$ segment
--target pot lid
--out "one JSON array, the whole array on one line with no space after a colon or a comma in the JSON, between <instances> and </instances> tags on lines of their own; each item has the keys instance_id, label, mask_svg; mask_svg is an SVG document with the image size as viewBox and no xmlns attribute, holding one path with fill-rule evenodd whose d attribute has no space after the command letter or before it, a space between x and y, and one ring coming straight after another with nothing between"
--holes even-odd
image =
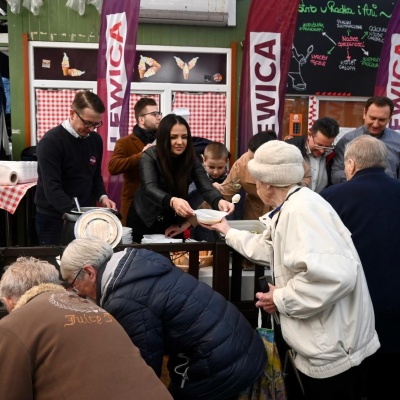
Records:
<instances>
[{"instance_id":1,"label":"pot lid","mask_svg":"<svg viewBox=\"0 0 400 400\"><path fill-rule=\"evenodd\" d=\"M95 238L103 240L109 243L114 249L120 242L122 237L123 229L121 222L116 215L106 209L95 209L84 212L77 220L74 229L75 238Z\"/></svg>"}]
</instances>

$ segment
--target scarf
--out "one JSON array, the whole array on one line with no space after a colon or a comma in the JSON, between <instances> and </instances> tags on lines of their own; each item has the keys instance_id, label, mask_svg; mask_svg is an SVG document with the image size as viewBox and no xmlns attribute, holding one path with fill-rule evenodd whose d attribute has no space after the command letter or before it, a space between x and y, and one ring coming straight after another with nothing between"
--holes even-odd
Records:
<instances>
[{"instance_id":1,"label":"scarf","mask_svg":"<svg viewBox=\"0 0 400 400\"><path fill-rule=\"evenodd\" d=\"M144 129L140 127L136 124L134 128L133 133L134 134L144 143L144 145L155 142L156 137L156 130L149 131Z\"/></svg>"}]
</instances>

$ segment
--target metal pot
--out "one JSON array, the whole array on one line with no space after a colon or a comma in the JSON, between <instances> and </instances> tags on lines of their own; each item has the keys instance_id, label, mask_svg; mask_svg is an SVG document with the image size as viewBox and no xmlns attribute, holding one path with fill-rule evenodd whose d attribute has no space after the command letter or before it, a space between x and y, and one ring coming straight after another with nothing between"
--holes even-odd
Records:
<instances>
[{"instance_id":1,"label":"metal pot","mask_svg":"<svg viewBox=\"0 0 400 400\"><path fill-rule=\"evenodd\" d=\"M79 217L80 217L81 213L64 213L63 217L64 221L61 237L61 245L63 246L67 246L71 241L75 239L74 231L75 223Z\"/></svg>"},{"instance_id":2,"label":"metal pot","mask_svg":"<svg viewBox=\"0 0 400 400\"><path fill-rule=\"evenodd\" d=\"M74 233L75 227L76 222L80 216L84 213L88 211L97 210L108 211L115 215L121 220L121 214L116 211L109 208L97 207L81 207L81 213L75 208L70 211L72 212L64 213L63 217L64 221L62 233L61 238L61 245L66 246L72 241L76 238Z\"/></svg>"}]
</instances>

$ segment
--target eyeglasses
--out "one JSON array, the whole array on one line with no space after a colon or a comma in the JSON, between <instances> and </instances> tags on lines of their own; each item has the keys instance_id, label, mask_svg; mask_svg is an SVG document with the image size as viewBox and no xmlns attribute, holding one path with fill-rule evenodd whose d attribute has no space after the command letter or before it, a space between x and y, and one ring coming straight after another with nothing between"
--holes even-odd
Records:
<instances>
[{"instance_id":1,"label":"eyeglasses","mask_svg":"<svg viewBox=\"0 0 400 400\"><path fill-rule=\"evenodd\" d=\"M140 115L141 117L147 115L151 115L157 118L158 117L162 117L162 113L160 112L155 111L146 113Z\"/></svg>"},{"instance_id":2,"label":"eyeglasses","mask_svg":"<svg viewBox=\"0 0 400 400\"><path fill-rule=\"evenodd\" d=\"M96 129L102 126L103 124L103 122L101 121L98 123L94 123L83 119L76 110L73 110L75 113L79 118L82 122L85 127L88 128L92 128Z\"/></svg>"},{"instance_id":3,"label":"eyeglasses","mask_svg":"<svg viewBox=\"0 0 400 400\"><path fill-rule=\"evenodd\" d=\"M314 136L313 137L311 134L314 145L314 148L317 150L323 150L328 154L334 151L334 145L329 146L325 146L319 145L315 143Z\"/></svg>"},{"instance_id":4,"label":"eyeglasses","mask_svg":"<svg viewBox=\"0 0 400 400\"><path fill-rule=\"evenodd\" d=\"M81 268L76 275L70 284L67 289L68 291L72 291L76 290L74 287L76 281L80 273L82 272L83 268Z\"/></svg>"}]
</instances>

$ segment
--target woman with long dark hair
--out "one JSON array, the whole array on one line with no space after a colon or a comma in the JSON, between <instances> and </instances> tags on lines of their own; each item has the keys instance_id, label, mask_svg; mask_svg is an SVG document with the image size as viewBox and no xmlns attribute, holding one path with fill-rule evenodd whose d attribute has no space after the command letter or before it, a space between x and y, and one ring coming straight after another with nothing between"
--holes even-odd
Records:
<instances>
[{"instance_id":1,"label":"woman with long dark hair","mask_svg":"<svg viewBox=\"0 0 400 400\"><path fill-rule=\"evenodd\" d=\"M187 201L189 184L194 181L198 190L207 202L215 209L232 213L234 209L234 205L224 200L221 194L212 185L200 161L196 156L189 125L183 117L173 114L169 114L162 119L158 128L156 139L156 145L144 151L140 163L140 170L141 182L128 213L127 226L132 227L132 236L133 242L140 243L144 234L158 234L163 233L167 236L173 237L180 234L191 225L197 223L193 210Z\"/></svg>"}]
</instances>

